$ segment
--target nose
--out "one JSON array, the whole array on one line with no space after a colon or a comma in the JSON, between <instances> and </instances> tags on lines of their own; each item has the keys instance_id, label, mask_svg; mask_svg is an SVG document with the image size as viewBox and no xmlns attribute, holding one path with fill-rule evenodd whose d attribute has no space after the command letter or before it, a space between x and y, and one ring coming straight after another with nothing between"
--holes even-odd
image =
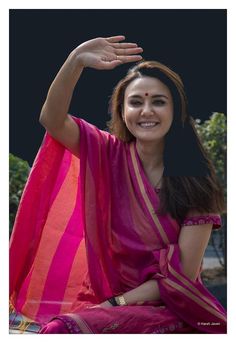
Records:
<instances>
[{"instance_id":1,"label":"nose","mask_svg":"<svg viewBox=\"0 0 236 343\"><path fill-rule=\"evenodd\" d=\"M150 116L148 115L153 115L154 113L153 109L152 104L148 103L150 102L145 102L143 105L141 113L141 115L145 115L143 116L147 115Z\"/></svg>"}]
</instances>

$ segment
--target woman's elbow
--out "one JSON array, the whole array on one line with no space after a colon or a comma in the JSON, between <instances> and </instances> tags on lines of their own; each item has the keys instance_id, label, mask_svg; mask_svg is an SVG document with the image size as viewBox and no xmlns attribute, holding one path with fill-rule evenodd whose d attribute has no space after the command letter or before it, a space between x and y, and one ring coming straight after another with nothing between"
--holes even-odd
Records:
<instances>
[{"instance_id":1,"label":"woman's elbow","mask_svg":"<svg viewBox=\"0 0 236 343\"><path fill-rule=\"evenodd\" d=\"M46 115L44 110L42 108L39 118L39 123L43 126L45 127L47 124L46 125L47 121L47 115Z\"/></svg>"},{"instance_id":2,"label":"woman's elbow","mask_svg":"<svg viewBox=\"0 0 236 343\"><path fill-rule=\"evenodd\" d=\"M194 282L197 280L199 273L199 269L193 268L190 267L192 266L186 265L188 266L182 265L182 270L184 275L189 279Z\"/></svg>"}]
</instances>

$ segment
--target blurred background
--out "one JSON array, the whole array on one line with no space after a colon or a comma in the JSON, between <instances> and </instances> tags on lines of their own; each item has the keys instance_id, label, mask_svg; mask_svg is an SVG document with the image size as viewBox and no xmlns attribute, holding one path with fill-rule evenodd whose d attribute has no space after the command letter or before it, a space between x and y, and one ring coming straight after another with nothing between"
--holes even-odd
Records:
<instances>
[{"instance_id":1,"label":"blurred background","mask_svg":"<svg viewBox=\"0 0 236 343\"><path fill-rule=\"evenodd\" d=\"M34 158L42 141L44 130L38 122L40 111L51 83L70 52L77 46L87 40L100 36L104 37L121 34L126 35L126 41L135 42L144 49L143 56L146 60L157 60L165 64L181 75L184 82L189 103L189 111L195 118L208 119L212 112L226 113L226 27L226 10L157 10L141 10L132 9L128 10L10 10L10 152L32 164ZM108 108L108 103L114 87L132 65L127 64L110 71L101 71L87 68L83 73L75 90L70 109L70 113L82 117L96 125L100 128L104 128L109 117Z\"/></svg>"}]
</instances>

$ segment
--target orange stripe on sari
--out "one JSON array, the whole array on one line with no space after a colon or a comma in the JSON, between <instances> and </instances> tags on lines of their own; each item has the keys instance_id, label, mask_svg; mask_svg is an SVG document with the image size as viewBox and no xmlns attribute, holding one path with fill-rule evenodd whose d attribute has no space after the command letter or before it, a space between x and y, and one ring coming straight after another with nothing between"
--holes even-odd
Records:
<instances>
[{"instance_id":1,"label":"orange stripe on sari","mask_svg":"<svg viewBox=\"0 0 236 343\"><path fill-rule=\"evenodd\" d=\"M88 269L86 255L85 239L83 239L80 243L79 247L77 251L72 265L65 292L64 297L62 301L62 305L60 311L61 314L71 311L71 307L74 304L78 294L78 290L82 289L85 278L88 271ZM76 301L77 305L77 308L79 308L81 304L82 303L80 303ZM71 304L69 305L67 304L68 300ZM79 269L80 273L77 273Z\"/></svg>"},{"instance_id":2,"label":"orange stripe on sari","mask_svg":"<svg viewBox=\"0 0 236 343\"><path fill-rule=\"evenodd\" d=\"M77 183L76 179L78 178L79 168L78 159L72 155L71 160L71 164L66 177L50 209L47 220L45 224L38 251L39 253L36 255L31 276L31 281L29 284L27 295L22 311L23 312L27 312L33 319L38 310L40 303L31 301L35 299L41 299L47 277L47 274L50 268L51 263L64 232L67 225L73 212L75 204L77 192ZM70 181L74 179L74 183Z\"/></svg>"}]
</instances>

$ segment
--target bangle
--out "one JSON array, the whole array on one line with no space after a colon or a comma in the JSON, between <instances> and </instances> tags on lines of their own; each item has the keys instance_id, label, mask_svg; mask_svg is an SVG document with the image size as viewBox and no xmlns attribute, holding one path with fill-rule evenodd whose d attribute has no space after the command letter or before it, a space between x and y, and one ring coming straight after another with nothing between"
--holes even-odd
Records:
<instances>
[{"instance_id":1,"label":"bangle","mask_svg":"<svg viewBox=\"0 0 236 343\"><path fill-rule=\"evenodd\" d=\"M117 304L115 297L112 297L106 300L112 304L112 306L118 306L118 302Z\"/></svg>"}]
</instances>

